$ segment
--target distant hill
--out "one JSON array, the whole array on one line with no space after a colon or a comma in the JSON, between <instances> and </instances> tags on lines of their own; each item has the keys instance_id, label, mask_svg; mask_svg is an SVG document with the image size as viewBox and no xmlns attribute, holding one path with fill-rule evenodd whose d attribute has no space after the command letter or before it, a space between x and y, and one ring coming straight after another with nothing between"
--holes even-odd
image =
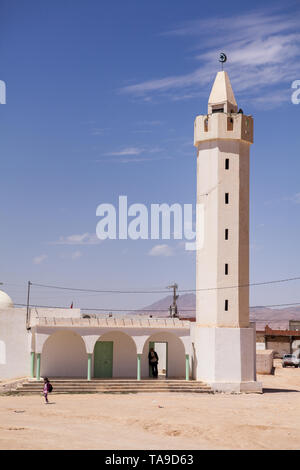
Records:
<instances>
[{"instance_id":1,"label":"distant hill","mask_svg":"<svg viewBox=\"0 0 300 470\"><path fill-rule=\"evenodd\" d=\"M274 308L260 307L250 308L250 320L256 322L256 330L263 330L267 324L274 329L287 329L289 325L289 320L300 320L300 306L298 307L290 307L278 309ZM169 307L172 303L173 297L169 295L150 305L142 309L137 313L141 314L164 317L169 315ZM189 293L180 295L177 303L180 317L195 317L196 297L194 293Z\"/></svg>"},{"instance_id":2,"label":"distant hill","mask_svg":"<svg viewBox=\"0 0 300 470\"><path fill-rule=\"evenodd\" d=\"M144 308L138 313L148 315L150 314L154 316L169 316L169 307L173 301L173 297L174 296L170 295L163 298ZM195 294L191 293L189 294L184 294L179 296L177 303L179 312L181 316L190 317L195 317L196 298Z\"/></svg>"}]
</instances>

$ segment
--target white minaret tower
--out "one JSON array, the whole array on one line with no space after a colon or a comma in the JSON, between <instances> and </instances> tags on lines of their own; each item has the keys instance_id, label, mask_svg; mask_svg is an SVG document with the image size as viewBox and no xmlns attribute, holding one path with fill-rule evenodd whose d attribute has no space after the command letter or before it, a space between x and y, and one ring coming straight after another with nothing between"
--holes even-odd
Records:
<instances>
[{"instance_id":1,"label":"white minaret tower","mask_svg":"<svg viewBox=\"0 0 300 470\"><path fill-rule=\"evenodd\" d=\"M249 160L250 146L253 142L253 118L239 112L228 75L224 70L217 73L208 102L208 114L195 117L194 144L197 148L197 198L198 210L197 232L196 286L197 290L196 313L196 322L194 332L195 362L195 379L208 382L216 391L245 392L261 391L261 384L256 381L256 361L255 330L249 323Z\"/></svg>"}]
</instances>

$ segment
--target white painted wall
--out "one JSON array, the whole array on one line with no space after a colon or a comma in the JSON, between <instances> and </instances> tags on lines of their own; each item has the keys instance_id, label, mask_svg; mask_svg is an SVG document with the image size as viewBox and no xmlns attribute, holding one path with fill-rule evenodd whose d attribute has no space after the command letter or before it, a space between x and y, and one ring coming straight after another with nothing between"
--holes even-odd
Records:
<instances>
[{"instance_id":1,"label":"white painted wall","mask_svg":"<svg viewBox=\"0 0 300 470\"><path fill-rule=\"evenodd\" d=\"M257 372L259 374L271 374L273 369L273 351L271 350L257 350L256 356Z\"/></svg>"},{"instance_id":2,"label":"white painted wall","mask_svg":"<svg viewBox=\"0 0 300 470\"><path fill-rule=\"evenodd\" d=\"M26 309L22 308L9 308L5 310L0 310L0 379L28 376L30 373L30 345L31 333L26 330Z\"/></svg>"},{"instance_id":3,"label":"white painted wall","mask_svg":"<svg viewBox=\"0 0 300 470\"><path fill-rule=\"evenodd\" d=\"M72 326L71 329L81 336L85 343L87 353L93 353L95 344L98 340L100 336L109 332L120 331L133 338L137 348L137 353L142 354L145 343L150 336L159 331L165 334L170 333L170 334L180 336L181 340L186 346L187 354L190 350L190 323L187 328L174 329L164 328L160 330L152 327L142 326L135 328L127 328L126 326L119 328L112 326L106 326L96 327L92 325L84 326ZM41 352L45 340L55 331L59 329L68 329L68 326L58 325L58 323L55 327L48 325L36 326L33 330L36 336L36 352Z\"/></svg>"},{"instance_id":4,"label":"white painted wall","mask_svg":"<svg viewBox=\"0 0 300 470\"><path fill-rule=\"evenodd\" d=\"M185 350L182 342L186 342L187 352L189 348L189 328L176 329L173 333L165 328L154 334L157 328L148 327L126 328L121 329L106 327L97 328L92 326L83 327L81 326L69 328L64 326L33 326L30 331L26 331L26 309L10 308L6 310L0 310L0 379L30 376L31 350L41 354L41 376L60 377L87 377L87 352L93 353L95 342L100 339L114 341L113 377L124 377L137 378L137 353L144 354L142 361L142 376L148 377L148 360L149 340L169 342L169 377L185 377ZM182 341L174 334L182 335Z\"/></svg>"},{"instance_id":5,"label":"white painted wall","mask_svg":"<svg viewBox=\"0 0 300 470\"><path fill-rule=\"evenodd\" d=\"M235 383L237 392L244 382L250 391L260 389L262 385L256 382L255 338L255 331L252 327L248 328L200 328L196 326L193 330L194 336L196 355L196 379L210 383L217 390L222 391L235 391ZM247 389L242 390L247 392Z\"/></svg>"},{"instance_id":6,"label":"white painted wall","mask_svg":"<svg viewBox=\"0 0 300 470\"><path fill-rule=\"evenodd\" d=\"M64 330L60 330L49 337L44 344L41 357L41 376L54 377L70 377L87 378L87 369L88 357L86 351L84 342L79 335L72 331Z\"/></svg>"},{"instance_id":7,"label":"white painted wall","mask_svg":"<svg viewBox=\"0 0 300 470\"><path fill-rule=\"evenodd\" d=\"M295 339L292 343L292 350L295 354L297 352L299 355L300 341L299 339Z\"/></svg>"}]
</instances>

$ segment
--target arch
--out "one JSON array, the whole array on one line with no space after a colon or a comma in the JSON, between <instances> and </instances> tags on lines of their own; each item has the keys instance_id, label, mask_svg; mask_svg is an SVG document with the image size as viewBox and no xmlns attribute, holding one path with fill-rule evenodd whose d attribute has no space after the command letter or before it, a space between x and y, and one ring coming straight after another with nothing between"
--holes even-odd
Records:
<instances>
[{"instance_id":1,"label":"arch","mask_svg":"<svg viewBox=\"0 0 300 470\"><path fill-rule=\"evenodd\" d=\"M61 330L52 334L45 342L42 349L41 360L41 376L58 377L71 377L86 378L87 370L87 354L84 341L79 334L69 330Z\"/></svg>"},{"instance_id":2,"label":"arch","mask_svg":"<svg viewBox=\"0 0 300 470\"><path fill-rule=\"evenodd\" d=\"M98 341L113 341L113 358L112 375L113 377L132 378L136 378L137 368L137 349L136 344L132 337L126 333L122 331L115 330L111 330L99 336ZM93 365L93 371L94 369L94 363Z\"/></svg>"},{"instance_id":3,"label":"arch","mask_svg":"<svg viewBox=\"0 0 300 470\"><path fill-rule=\"evenodd\" d=\"M185 346L181 338L175 334L170 332L164 331L160 331L149 336L145 342L143 349L142 362L142 377L146 379L149 375L149 365L148 361L149 343L152 342L168 342L168 378L185 378Z\"/></svg>"}]
</instances>

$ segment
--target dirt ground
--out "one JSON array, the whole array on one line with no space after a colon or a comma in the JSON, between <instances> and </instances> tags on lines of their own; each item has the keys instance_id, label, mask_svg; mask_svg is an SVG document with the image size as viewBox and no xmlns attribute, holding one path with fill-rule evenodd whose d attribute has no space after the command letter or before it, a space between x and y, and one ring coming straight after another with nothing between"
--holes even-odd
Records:
<instances>
[{"instance_id":1,"label":"dirt ground","mask_svg":"<svg viewBox=\"0 0 300 470\"><path fill-rule=\"evenodd\" d=\"M276 368L275 376L258 376L264 387L264 394L235 395L221 394L174 394L170 393L115 395L51 395L51 405L44 405L42 396L0 396L0 449L144 449L148 450L163 449L300 449L300 369L286 368Z\"/></svg>"}]
</instances>

